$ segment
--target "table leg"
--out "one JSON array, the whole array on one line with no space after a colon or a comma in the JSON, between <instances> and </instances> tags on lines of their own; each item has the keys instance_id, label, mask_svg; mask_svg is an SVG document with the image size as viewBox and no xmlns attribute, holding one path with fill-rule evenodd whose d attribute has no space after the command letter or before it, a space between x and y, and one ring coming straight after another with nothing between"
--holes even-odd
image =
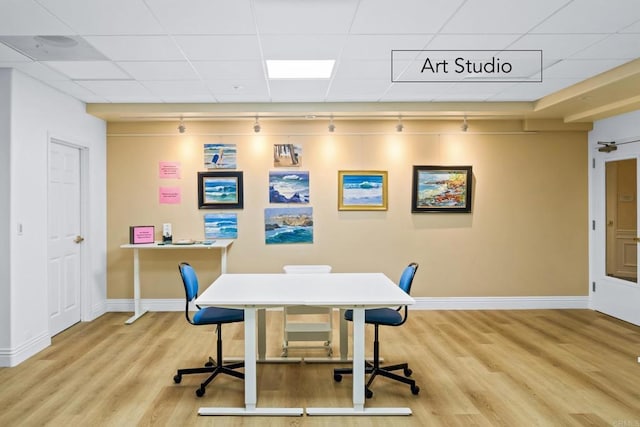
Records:
<instances>
[{"instance_id":1,"label":"table leg","mask_svg":"<svg viewBox=\"0 0 640 427\"><path fill-rule=\"evenodd\" d=\"M347 321L345 318L345 309L339 309L339 332L340 338L339 336L340 342L340 360L345 362L348 358L348 326Z\"/></svg>"},{"instance_id":2,"label":"table leg","mask_svg":"<svg viewBox=\"0 0 640 427\"><path fill-rule=\"evenodd\" d=\"M141 303L140 278L139 250L134 248L133 253L133 271L134 293L134 315L128 319L125 323L130 324L139 318L147 312L146 310L142 310Z\"/></svg>"},{"instance_id":3,"label":"table leg","mask_svg":"<svg viewBox=\"0 0 640 427\"><path fill-rule=\"evenodd\" d=\"M257 309L258 329L258 361L265 361L266 357L266 309Z\"/></svg>"},{"instance_id":4,"label":"table leg","mask_svg":"<svg viewBox=\"0 0 640 427\"><path fill-rule=\"evenodd\" d=\"M227 249L226 247L222 247L221 250L221 273L224 274L227 272Z\"/></svg>"}]
</instances>

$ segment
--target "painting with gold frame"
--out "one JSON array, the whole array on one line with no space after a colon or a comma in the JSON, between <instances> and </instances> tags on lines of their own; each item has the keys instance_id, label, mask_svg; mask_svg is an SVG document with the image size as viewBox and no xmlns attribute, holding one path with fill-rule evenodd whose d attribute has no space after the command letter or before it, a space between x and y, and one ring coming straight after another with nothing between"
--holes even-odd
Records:
<instances>
[{"instance_id":1,"label":"painting with gold frame","mask_svg":"<svg viewBox=\"0 0 640 427\"><path fill-rule=\"evenodd\" d=\"M388 177L387 171L357 170L348 171L343 170L338 172L338 210L387 210L388 204Z\"/></svg>"}]
</instances>

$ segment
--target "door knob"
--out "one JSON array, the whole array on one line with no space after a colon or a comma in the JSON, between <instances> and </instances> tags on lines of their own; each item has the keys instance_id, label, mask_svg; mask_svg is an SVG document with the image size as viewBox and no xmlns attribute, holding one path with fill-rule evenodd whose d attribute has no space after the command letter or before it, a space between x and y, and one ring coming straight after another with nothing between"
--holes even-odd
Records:
<instances>
[{"instance_id":1,"label":"door knob","mask_svg":"<svg viewBox=\"0 0 640 427\"><path fill-rule=\"evenodd\" d=\"M77 235L74 240L74 242L78 244L84 241L84 238L82 236L78 235Z\"/></svg>"}]
</instances>

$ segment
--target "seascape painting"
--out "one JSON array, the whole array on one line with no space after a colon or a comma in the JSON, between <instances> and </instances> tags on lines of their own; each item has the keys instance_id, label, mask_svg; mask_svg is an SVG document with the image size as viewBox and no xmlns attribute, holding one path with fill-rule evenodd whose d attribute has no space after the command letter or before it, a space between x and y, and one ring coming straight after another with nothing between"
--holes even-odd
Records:
<instances>
[{"instance_id":1,"label":"seascape painting","mask_svg":"<svg viewBox=\"0 0 640 427\"><path fill-rule=\"evenodd\" d=\"M199 208L220 209L243 208L243 177L242 172L221 171L217 172L198 172L198 200Z\"/></svg>"},{"instance_id":2,"label":"seascape painting","mask_svg":"<svg viewBox=\"0 0 640 427\"><path fill-rule=\"evenodd\" d=\"M452 167L424 166L414 166L413 199L412 212L428 211L441 212L471 212L471 193L472 171L470 166Z\"/></svg>"},{"instance_id":3,"label":"seascape painting","mask_svg":"<svg viewBox=\"0 0 640 427\"><path fill-rule=\"evenodd\" d=\"M238 231L237 220L237 214L233 213L218 213L214 214L204 214L204 231L205 241L209 241L217 239L236 239Z\"/></svg>"},{"instance_id":4,"label":"seascape painting","mask_svg":"<svg viewBox=\"0 0 640 427\"><path fill-rule=\"evenodd\" d=\"M339 171L339 187L338 191L339 203L339 210L387 210L387 171Z\"/></svg>"},{"instance_id":5,"label":"seascape painting","mask_svg":"<svg viewBox=\"0 0 640 427\"><path fill-rule=\"evenodd\" d=\"M309 203L309 171L269 171L269 199L270 203Z\"/></svg>"},{"instance_id":6,"label":"seascape painting","mask_svg":"<svg viewBox=\"0 0 640 427\"><path fill-rule=\"evenodd\" d=\"M311 207L289 207L285 208L265 208L265 244L284 244L307 243L313 243L313 211Z\"/></svg>"},{"instance_id":7,"label":"seascape painting","mask_svg":"<svg viewBox=\"0 0 640 427\"><path fill-rule=\"evenodd\" d=\"M236 144L231 144L214 143L210 144L204 144L204 165L206 169L236 169L236 159L237 153Z\"/></svg>"},{"instance_id":8,"label":"seascape painting","mask_svg":"<svg viewBox=\"0 0 640 427\"><path fill-rule=\"evenodd\" d=\"M274 167L300 167L302 163L302 148L300 145L290 144L274 144Z\"/></svg>"}]
</instances>

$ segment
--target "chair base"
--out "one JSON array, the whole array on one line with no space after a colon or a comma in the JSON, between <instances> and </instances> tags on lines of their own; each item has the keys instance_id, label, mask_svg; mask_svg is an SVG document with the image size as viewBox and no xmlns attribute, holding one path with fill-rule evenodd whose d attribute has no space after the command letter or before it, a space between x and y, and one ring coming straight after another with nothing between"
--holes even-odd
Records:
<instances>
[{"instance_id":1,"label":"chair base","mask_svg":"<svg viewBox=\"0 0 640 427\"><path fill-rule=\"evenodd\" d=\"M204 395L206 387L210 382L214 380L217 375L222 374L229 375L243 380L245 377L244 373L234 370L244 367L244 362L240 362L223 365L218 365L214 363L211 357L204 367L196 368L190 368L178 369L173 381L177 384L181 382L183 375L195 374L210 373L210 375L200 386L196 391L197 396L200 397Z\"/></svg>"}]
</instances>

